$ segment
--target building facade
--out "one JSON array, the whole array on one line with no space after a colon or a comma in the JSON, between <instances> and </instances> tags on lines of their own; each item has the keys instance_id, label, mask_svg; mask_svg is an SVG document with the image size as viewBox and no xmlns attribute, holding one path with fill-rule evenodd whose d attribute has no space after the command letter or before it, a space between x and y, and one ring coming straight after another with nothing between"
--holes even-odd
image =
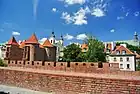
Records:
<instances>
[{"instance_id":1,"label":"building facade","mask_svg":"<svg viewBox=\"0 0 140 94\"><path fill-rule=\"evenodd\" d=\"M6 43L1 43L0 46L0 59L4 59L5 58L6 50Z\"/></svg>"},{"instance_id":2,"label":"building facade","mask_svg":"<svg viewBox=\"0 0 140 94\"><path fill-rule=\"evenodd\" d=\"M43 44L42 46L40 43L39 43L37 38L35 34L33 34L30 38L26 40L21 42L21 44L18 44L15 38L13 37L10 39L6 45L6 55L5 60L17 60L32 61L56 61L56 47L52 45L51 44L49 41L50 40L46 40Z\"/></svg>"},{"instance_id":3,"label":"building facade","mask_svg":"<svg viewBox=\"0 0 140 94\"><path fill-rule=\"evenodd\" d=\"M128 49L127 49L125 45L123 44L124 45L116 46L115 49L110 53L112 54L108 55L108 60L110 64L113 63L119 63L119 66L120 70L131 71L135 71L136 69L136 55Z\"/></svg>"},{"instance_id":4,"label":"building facade","mask_svg":"<svg viewBox=\"0 0 140 94\"><path fill-rule=\"evenodd\" d=\"M61 61L64 54L63 55L64 45L64 40L62 35L61 34L60 39L56 39L54 32L52 32L51 36L49 38L50 43L56 47L56 61Z\"/></svg>"}]
</instances>

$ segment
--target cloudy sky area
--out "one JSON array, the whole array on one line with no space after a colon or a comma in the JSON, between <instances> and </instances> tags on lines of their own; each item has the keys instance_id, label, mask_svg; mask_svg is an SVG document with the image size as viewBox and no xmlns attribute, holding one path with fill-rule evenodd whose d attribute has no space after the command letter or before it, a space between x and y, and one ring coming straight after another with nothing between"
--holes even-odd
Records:
<instances>
[{"instance_id":1,"label":"cloudy sky area","mask_svg":"<svg viewBox=\"0 0 140 94\"><path fill-rule=\"evenodd\" d=\"M87 37L86 34L89 34L95 36L99 39L103 41L122 40L132 39L135 31L139 34L140 32L140 1L138 0L0 0L0 42L4 42L7 41L13 34L19 40L27 39L31 34L35 32L39 40L44 40L50 36L52 31L54 31L57 39L58 38L59 38L61 34L63 35L65 40L65 44L69 44L71 42L82 42L83 39Z\"/></svg>"}]
</instances>

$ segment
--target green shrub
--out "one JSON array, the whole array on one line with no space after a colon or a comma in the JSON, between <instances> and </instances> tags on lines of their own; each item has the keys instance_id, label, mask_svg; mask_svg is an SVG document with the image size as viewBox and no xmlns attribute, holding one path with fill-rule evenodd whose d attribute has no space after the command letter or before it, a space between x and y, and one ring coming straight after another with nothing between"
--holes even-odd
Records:
<instances>
[{"instance_id":1,"label":"green shrub","mask_svg":"<svg viewBox=\"0 0 140 94\"><path fill-rule=\"evenodd\" d=\"M7 66L7 63L6 65L2 59L0 59L0 66L5 67Z\"/></svg>"}]
</instances>

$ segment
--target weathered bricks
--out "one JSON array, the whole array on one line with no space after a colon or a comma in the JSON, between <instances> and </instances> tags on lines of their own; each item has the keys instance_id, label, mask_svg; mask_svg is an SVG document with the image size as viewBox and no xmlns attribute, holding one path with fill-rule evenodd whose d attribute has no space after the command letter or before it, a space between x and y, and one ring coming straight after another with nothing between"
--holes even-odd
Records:
<instances>
[{"instance_id":1,"label":"weathered bricks","mask_svg":"<svg viewBox=\"0 0 140 94\"><path fill-rule=\"evenodd\" d=\"M0 83L3 84L12 85L20 87L28 88L30 89L43 91L52 92L58 92L55 94L79 94L79 93L83 94L87 93L88 94L130 94L139 94L140 90L140 80L124 80L117 78L119 79L101 78L92 77L74 76L70 76L62 75L58 74L58 75L44 73L40 73L24 71L12 70L0 69Z\"/></svg>"}]
</instances>

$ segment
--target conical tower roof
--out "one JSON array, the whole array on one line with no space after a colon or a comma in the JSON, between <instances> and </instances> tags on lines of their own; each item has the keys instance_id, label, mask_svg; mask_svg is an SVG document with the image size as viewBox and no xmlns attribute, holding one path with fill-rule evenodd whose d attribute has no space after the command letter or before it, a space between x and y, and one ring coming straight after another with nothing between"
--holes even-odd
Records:
<instances>
[{"instance_id":1,"label":"conical tower roof","mask_svg":"<svg viewBox=\"0 0 140 94\"><path fill-rule=\"evenodd\" d=\"M8 41L7 45L15 45L19 46L19 45L16 40L14 36Z\"/></svg>"},{"instance_id":2,"label":"conical tower roof","mask_svg":"<svg viewBox=\"0 0 140 94\"><path fill-rule=\"evenodd\" d=\"M29 39L27 39L25 43L28 44L39 44L38 41L37 37L36 37L35 33L33 34L32 35Z\"/></svg>"},{"instance_id":3,"label":"conical tower roof","mask_svg":"<svg viewBox=\"0 0 140 94\"><path fill-rule=\"evenodd\" d=\"M46 40L43 44L44 47L53 47L53 46L50 42L49 40Z\"/></svg>"}]
</instances>

